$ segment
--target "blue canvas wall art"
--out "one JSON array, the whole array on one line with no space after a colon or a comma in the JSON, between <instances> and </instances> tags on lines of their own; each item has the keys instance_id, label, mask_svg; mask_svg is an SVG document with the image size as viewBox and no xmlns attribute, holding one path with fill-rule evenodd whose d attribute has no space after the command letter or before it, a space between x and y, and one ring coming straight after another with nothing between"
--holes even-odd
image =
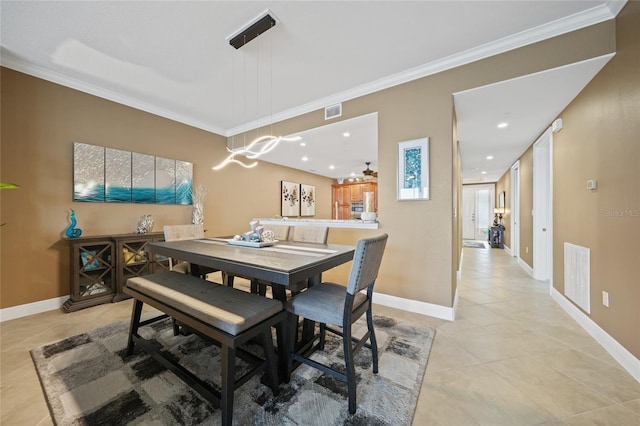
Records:
<instances>
[{"instance_id":1,"label":"blue canvas wall art","mask_svg":"<svg viewBox=\"0 0 640 426\"><path fill-rule=\"evenodd\" d=\"M110 148L74 142L74 201L161 204L192 204L193 164L188 162Z\"/></svg>"}]
</instances>

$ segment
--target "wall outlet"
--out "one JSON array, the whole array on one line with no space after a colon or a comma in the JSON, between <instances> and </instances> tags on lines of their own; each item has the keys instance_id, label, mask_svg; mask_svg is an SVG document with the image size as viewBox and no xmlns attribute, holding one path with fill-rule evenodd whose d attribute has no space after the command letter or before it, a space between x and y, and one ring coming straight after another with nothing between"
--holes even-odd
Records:
<instances>
[{"instance_id":1,"label":"wall outlet","mask_svg":"<svg viewBox=\"0 0 640 426\"><path fill-rule=\"evenodd\" d=\"M602 291L602 302L605 307L609 307L609 297L608 292L604 291Z\"/></svg>"}]
</instances>

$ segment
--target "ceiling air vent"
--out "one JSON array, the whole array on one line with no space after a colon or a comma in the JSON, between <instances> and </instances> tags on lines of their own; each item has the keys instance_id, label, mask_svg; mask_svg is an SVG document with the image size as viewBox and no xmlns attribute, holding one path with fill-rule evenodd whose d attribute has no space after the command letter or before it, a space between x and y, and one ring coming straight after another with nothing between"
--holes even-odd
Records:
<instances>
[{"instance_id":1,"label":"ceiling air vent","mask_svg":"<svg viewBox=\"0 0 640 426\"><path fill-rule=\"evenodd\" d=\"M340 104L339 104L331 106L325 108L325 120L341 116L342 114L342 105Z\"/></svg>"}]
</instances>

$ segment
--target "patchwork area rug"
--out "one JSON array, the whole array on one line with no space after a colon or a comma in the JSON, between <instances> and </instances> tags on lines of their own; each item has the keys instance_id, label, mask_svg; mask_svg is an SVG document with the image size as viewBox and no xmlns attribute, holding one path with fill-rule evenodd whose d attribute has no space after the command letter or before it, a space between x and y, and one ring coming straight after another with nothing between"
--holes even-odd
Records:
<instances>
[{"instance_id":1,"label":"patchwork area rug","mask_svg":"<svg viewBox=\"0 0 640 426\"><path fill-rule=\"evenodd\" d=\"M59 425L220 425L221 413L188 386L145 353L138 349L129 357L125 355L128 326L128 320L106 326L35 349L31 352L54 422ZM374 316L379 349L379 373L375 376L371 370L371 352L363 347L356 356L356 372L358 377L357 396L358 407L355 415L348 415L346 384L305 365L295 370L290 383L281 385L279 396L275 397L267 386L261 384L256 376L235 391L233 423L242 425L410 425L435 333L435 329L415 325L388 317ZM216 346L195 335L174 337L170 321L165 320L140 329L140 334L155 341L201 378L219 388L220 380L219 360L220 352ZM325 350L314 354L315 359L332 366L343 365L341 339L328 332ZM354 335L359 336L367 329L363 320L354 325ZM261 356L261 347L248 348ZM238 375L247 370L239 368Z\"/></svg>"},{"instance_id":2,"label":"patchwork area rug","mask_svg":"<svg viewBox=\"0 0 640 426\"><path fill-rule=\"evenodd\" d=\"M486 249L486 244L482 242L474 241L463 241L463 247L472 248L477 248Z\"/></svg>"}]
</instances>

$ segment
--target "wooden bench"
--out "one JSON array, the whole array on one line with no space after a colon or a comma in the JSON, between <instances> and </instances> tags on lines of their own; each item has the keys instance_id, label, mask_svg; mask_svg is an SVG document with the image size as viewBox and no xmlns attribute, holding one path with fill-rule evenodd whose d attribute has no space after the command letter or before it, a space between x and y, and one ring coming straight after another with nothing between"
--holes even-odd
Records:
<instances>
[{"instance_id":1,"label":"wooden bench","mask_svg":"<svg viewBox=\"0 0 640 426\"><path fill-rule=\"evenodd\" d=\"M135 299L133 308L126 354L131 355L136 344L221 410L223 425L232 425L234 391L253 376L266 370L274 396L279 392L276 356L271 335L271 326L283 327L286 313L281 302L225 286L217 285L193 276L172 272L129 278L123 291ZM221 348L221 392L213 388L175 361L163 356L159 349L138 334L138 328L171 316L195 332L216 342ZM238 348L252 338L259 338L263 344L265 359L260 358ZM236 355L253 365L252 369L241 377L235 378ZM141 312L144 302L165 314L141 322Z\"/></svg>"}]
</instances>

